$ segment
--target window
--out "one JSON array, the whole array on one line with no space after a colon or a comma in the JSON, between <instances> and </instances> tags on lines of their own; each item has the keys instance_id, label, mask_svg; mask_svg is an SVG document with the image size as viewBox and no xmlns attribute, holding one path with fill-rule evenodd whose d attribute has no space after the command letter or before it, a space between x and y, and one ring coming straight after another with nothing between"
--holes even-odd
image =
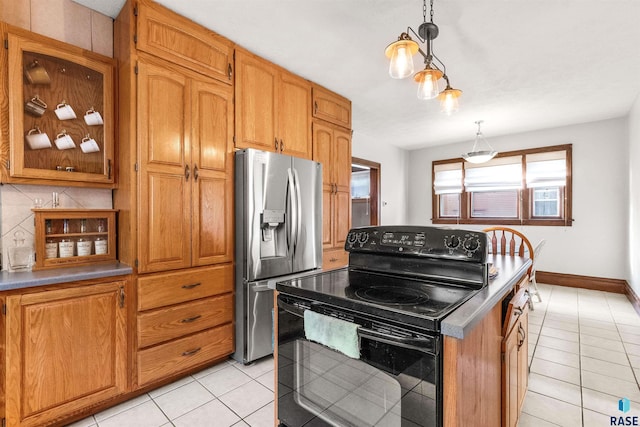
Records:
<instances>
[{"instance_id":1,"label":"window","mask_svg":"<svg viewBox=\"0 0 640 427\"><path fill-rule=\"evenodd\" d=\"M501 153L495 158L484 164L465 163L461 158L433 162L432 174L433 178L433 224L451 224L558 225L571 225L571 144Z\"/></svg>"}]
</instances>

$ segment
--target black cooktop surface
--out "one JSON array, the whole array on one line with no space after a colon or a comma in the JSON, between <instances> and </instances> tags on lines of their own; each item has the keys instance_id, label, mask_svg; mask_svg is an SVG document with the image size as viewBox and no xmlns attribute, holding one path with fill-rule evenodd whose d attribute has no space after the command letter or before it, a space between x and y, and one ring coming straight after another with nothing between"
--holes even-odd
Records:
<instances>
[{"instance_id":1,"label":"black cooktop surface","mask_svg":"<svg viewBox=\"0 0 640 427\"><path fill-rule=\"evenodd\" d=\"M440 320L477 292L477 290L397 275L355 270L349 268L345 268L277 283L276 287L278 291L339 307L359 313L363 313L412 325L431 330L439 331Z\"/></svg>"}]
</instances>

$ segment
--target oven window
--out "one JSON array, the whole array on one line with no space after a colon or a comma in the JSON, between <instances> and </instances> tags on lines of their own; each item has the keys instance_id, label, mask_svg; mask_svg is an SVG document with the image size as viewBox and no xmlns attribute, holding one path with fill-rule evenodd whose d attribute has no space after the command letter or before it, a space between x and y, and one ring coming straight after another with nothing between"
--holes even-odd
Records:
<instances>
[{"instance_id":1,"label":"oven window","mask_svg":"<svg viewBox=\"0 0 640 427\"><path fill-rule=\"evenodd\" d=\"M365 339L361 339L361 359L353 359L302 337L279 346L278 366L279 390L279 418L286 426L330 426L379 427L432 426L437 424L437 357L413 350L409 350Z\"/></svg>"}]
</instances>

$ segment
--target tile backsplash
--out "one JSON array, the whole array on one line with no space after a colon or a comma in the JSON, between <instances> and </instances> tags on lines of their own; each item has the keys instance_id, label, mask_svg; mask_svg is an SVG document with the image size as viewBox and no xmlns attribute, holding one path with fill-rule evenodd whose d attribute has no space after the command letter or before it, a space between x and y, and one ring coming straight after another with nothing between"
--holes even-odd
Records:
<instances>
[{"instance_id":1,"label":"tile backsplash","mask_svg":"<svg viewBox=\"0 0 640 427\"><path fill-rule=\"evenodd\" d=\"M8 258L9 248L14 246L14 235L19 230L24 232L25 244L33 248L35 234L34 215L31 210L34 206L34 200L39 197L44 201L43 208L52 208L52 194L56 191L59 195L59 208L104 209L111 209L113 205L112 200L112 191L108 189L102 189L29 185L17 185L5 184L0 186L0 208L1 222L0 231L2 238L2 270L8 270Z\"/></svg>"}]
</instances>

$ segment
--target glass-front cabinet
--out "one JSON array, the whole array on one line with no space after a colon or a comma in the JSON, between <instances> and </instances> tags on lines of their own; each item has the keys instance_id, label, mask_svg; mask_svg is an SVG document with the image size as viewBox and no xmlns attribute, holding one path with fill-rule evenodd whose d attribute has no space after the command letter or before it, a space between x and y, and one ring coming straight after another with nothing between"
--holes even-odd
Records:
<instances>
[{"instance_id":1,"label":"glass-front cabinet","mask_svg":"<svg viewBox=\"0 0 640 427\"><path fill-rule=\"evenodd\" d=\"M35 216L35 259L34 270L94 263L100 261L115 261L116 247L115 216L117 211L110 209L57 209L33 209Z\"/></svg>"},{"instance_id":2,"label":"glass-front cabinet","mask_svg":"<svg viewBox=\"0 0 640 427\"><path fill-rule=\"evenodd\" d=\"M8 44L7 69L9 104L9 158L2 168L6 168L3 178L8 182L68 185L86 185L98 187L113 187L114 129L114 60L60 42L44 43L40 36L27 37L27 34L14 34L9 32L7 36Z\"/></svg>"}]
</instances>

